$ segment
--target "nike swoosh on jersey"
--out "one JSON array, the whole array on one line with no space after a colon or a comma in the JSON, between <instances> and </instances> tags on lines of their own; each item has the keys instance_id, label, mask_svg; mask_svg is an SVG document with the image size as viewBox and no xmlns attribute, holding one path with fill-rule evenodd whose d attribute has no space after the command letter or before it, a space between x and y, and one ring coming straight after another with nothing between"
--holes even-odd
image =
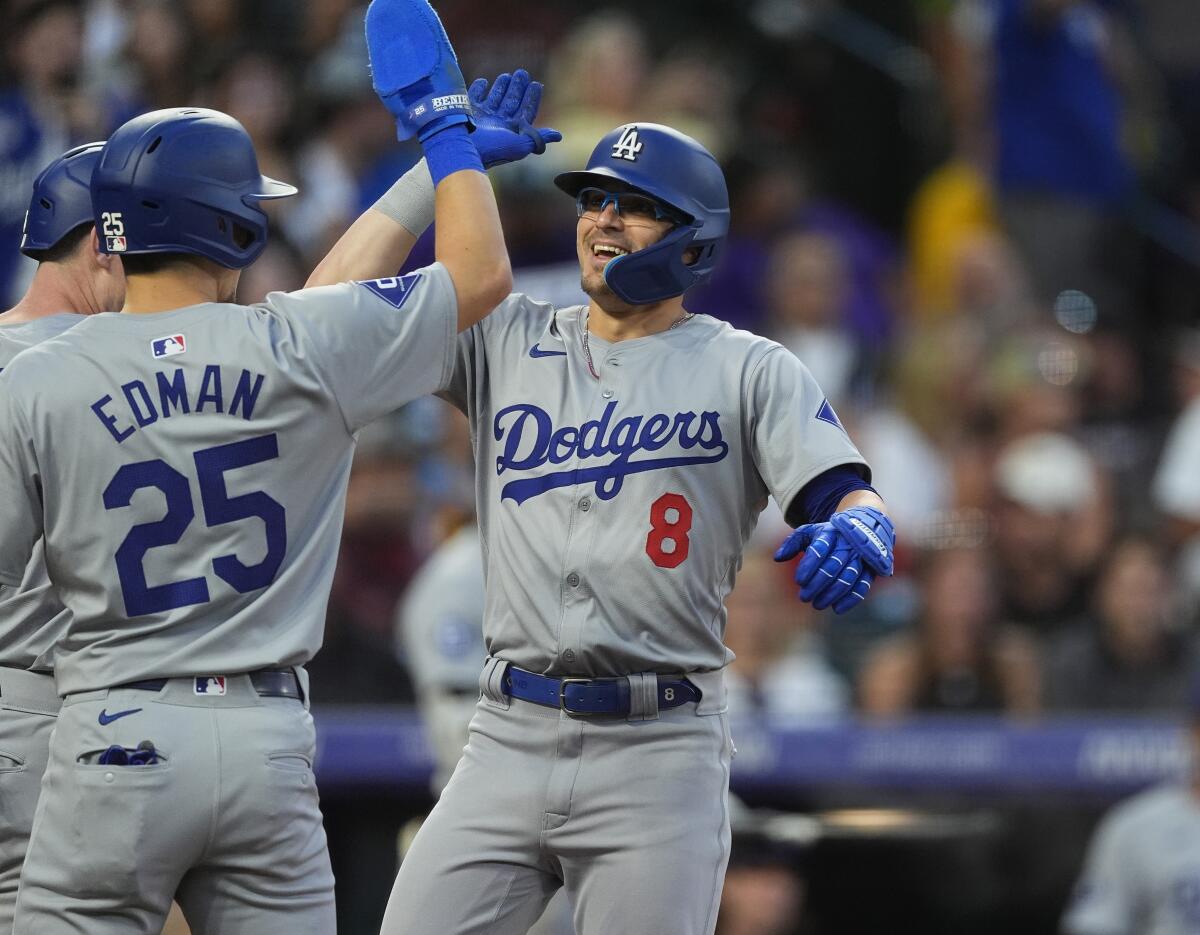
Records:
<instances>
[{"instance_id":1,"label":"nike swoosh on jersey","mask_svg":"<svg viewBox=\"0 0 1200 935\"><path fill-rule=\"evenodd\" d=\"M109 716L104 708L100 713L98 717L99 722L102 726L107 725L123 717L141 712L144 709L138 708L117 712Z\"/></svg>"},{"instance_id":2,"label":"nike swoosh on jersey","mask_svg":"<svg viewBox=\"0 0 1200 935\"><path fill-rule=\"evenodd\" d=\"M529 356L533 358L539 358L553 356L566 356L566 351L551 351L541 349L537 342L530 348Z\"/></svg>"}]
</instances>

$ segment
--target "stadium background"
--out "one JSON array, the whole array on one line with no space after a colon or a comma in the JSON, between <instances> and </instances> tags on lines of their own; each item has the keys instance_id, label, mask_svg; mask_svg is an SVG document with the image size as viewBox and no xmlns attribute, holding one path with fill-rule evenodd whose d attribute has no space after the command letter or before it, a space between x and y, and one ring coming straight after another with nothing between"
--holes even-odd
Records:
<instances>
[{"instance_id":1,"label":"stadium background","mask_svg":"<svg viewBox=\"0 0 1200 935\"><path fill-rule=\"evenodd\" d=\"M723 270L687 304L778 339L809 363L872 464L903 538L899 574L846 619L808 612L767 557L781 527L768 515L730 608L734 712L741 721L734 787L756 809L742 817L720 932L1054 932L1096 816L1125 793L1184 768L1183 705L1195 655L1200 560L1200 198L1200 56L1188 0L672 0L619 2L443 0L437 3L468 79L523 65L548 83L542 122L565 132L563 145L494 175L520 291L567 303L578 294L571 204L548 183L560 168L580 166L600 134L629 119L666 121L699 137L727 167L734 222ZM362 4L345 0L6 0L0 92L0 300L12 304L31 271L16 249L29 182L46 161L147 108L206 104L234 114L253 134L265 173L297 183L302 196L275 207L272 245L243 278L242 300L297 287L336 237L417 155L394 141L390 119L371 93L361 32ZM325 647L310 669L322 746L318 767L338 882L342 935L376 932L403 824L429 807L429 759L413 709L413 679L396 638L396 607L421 562L471 513L470 452L463 421L440 402L425 400L364 433L355 467ZM427 237L411 262L432 257Z\"/></svg>"}]
</instances>

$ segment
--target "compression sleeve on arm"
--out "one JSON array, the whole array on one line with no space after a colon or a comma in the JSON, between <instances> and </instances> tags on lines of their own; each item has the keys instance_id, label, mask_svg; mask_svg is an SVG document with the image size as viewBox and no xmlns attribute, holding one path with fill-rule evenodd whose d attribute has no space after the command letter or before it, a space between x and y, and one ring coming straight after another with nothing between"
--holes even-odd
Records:
<instances>
[{"instance_id":1,"label":"compression sleeve on arm","mask_svg":"<svg viewBox=\"0 0 1200 935\"><path fill-rule=\"evenodd\" d=\"M787 507L785 517L788 523L795 526L811 522L825 522L832 516L841 500L848 494L857 490L875 490L861 475L862 465L844 464L826 470L805 484Z\"/></svg>"}]
</instances>

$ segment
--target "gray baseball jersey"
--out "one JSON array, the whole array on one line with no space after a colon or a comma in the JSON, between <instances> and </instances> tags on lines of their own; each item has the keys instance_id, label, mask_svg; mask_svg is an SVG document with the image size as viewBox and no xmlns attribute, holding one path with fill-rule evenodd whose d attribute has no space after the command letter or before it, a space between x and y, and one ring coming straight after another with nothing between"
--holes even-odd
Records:
<instances>
[{"instance_id":1,"label":"gray baseball jersey","mask_svg":"<svg viewBox=\"0 0 1200 935\"><path fill-rule=\"evenodd\" d=\"M570 894L577 933L670 931L679 935L712 935L729 845L727 794L732 745L720 672L732 656L723 644L725 606L743 550L769 494L785 507L809 480L835 465L864 463L806 368L782 346L702 315L658 334L610 345L592 336L588 348L599 378L592 374L584 348L585 309L555 309L516 294L459 339L457 367L442 393L470 416L487 591L484 630L489 658L480 677L482 693L462 759L403 862L383 921L384 935L424 935L486 931L495 935L523 934L559 886ZM563 676L628 676L630 689L629 719L573 717L562 711L509 698L501 686L506 664ZM659 711L652 673L682 672L701 690L700 701Z\"/></svg>"},{"instance_id":2,"label":"gray baseball jersey","mask_svg":"<svg viewBox=\"0 0 1200 935\"><path fill-rule=\"evenodd\" d=\"M52 676L48 673L50 648L66 626L67 614L51 588L45 569L42 542L38 541L17 587L0 586L0 816L0 934L12 931L19 877L25 859L43 775L47 764L49 740L59 705ZM0 372L19 352L82 321L85 316L58 314L19 324L0 324Z\"/></svg>"},{"instance_id":3,"label":"gray baseball jersey","mask_svg":"<svg viewBox=\"0 0 1200 935\"><path fill-rule=\"evenodd\" d=\"M43 547L40 540L32 550L21 581L14 587L0 586L0 666L48 672L51 665L49 651L66 626L67 618L64 609L50 585L45 566ZM5 369L17 354L42 341L62 333L85 319L82 315L62 313L18 324L0 325L0 373Z\"/></svg>"},{"instance_id":4,"label":"gray baseball jersey","mask_svg":"<svg viewBox=\"0 0 1200 935\"><path fill-rule=\"evenodd\" d=\"M1068 935L1196 935L1200 930L1200 798L1183 784L1150 789L1117 806L1100 824L1091 844L1084 871L1071 904L1064 917L1063 930Z\"/></svg>"},{"instance_id":5,"label":"gray baseball jersey","mask_svg":"<svg viewBox=\"0 0 1200 935\"><path fill-rule=\"evenodd\" d=\"M319 647L339 539L355 432L369 421L445 383L453 362L456 304L452 281L438 264L404 277L272 295L251 307L210 303L152 315L101 314L23 353L0 377L0 584L19 585L34 544L44 530L48 571L73 618L55 653L59 693L86 691L148 678L251 671L270 666L304 664Z\"/></svg>"},{"instance_id":6,"label":"gray baseball jersey","mask_svg":"<svg viewBox=\"0 0 1200 935\"><path fill-rule=\"evenodd\" d=\"M865 464L810 373L796 357L778 344L702 314L656 335L609 344L591 335L588 346L600 379L591 374L582 347L585 308L556 309L514 294L485 320L460 336L455 373L442 394L470 416L477 469L477 500L484 545L487 597L484 631L489 654L535 672L598 676L650 671L708 671L721 669L732 657L723 644L724 598L731 589L745 544L770 493L784 508L808 481L837 464Z\"/></svg>"}]
</instances>

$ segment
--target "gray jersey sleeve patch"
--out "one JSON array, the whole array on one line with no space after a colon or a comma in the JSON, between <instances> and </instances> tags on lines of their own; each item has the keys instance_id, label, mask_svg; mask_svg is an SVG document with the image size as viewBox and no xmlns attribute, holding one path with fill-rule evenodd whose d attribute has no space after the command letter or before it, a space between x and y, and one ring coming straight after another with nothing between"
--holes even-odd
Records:
<instances>
[{"instance_id":1,"label":"gray jersey sleeve patch","mask_svg":"<svg viewBox=\"0 0 1200 935\"><path fill-rule=\"evenodd\" d=\"M776 346L766 352L754 368L748 387L747 436L751 439L755 463L767 487L781 508L786 511L792 500L804 485L822 472L842 464L867 464L841 425L812 374L798 358L784 348Z\"/></svg>"}]
</instances>

